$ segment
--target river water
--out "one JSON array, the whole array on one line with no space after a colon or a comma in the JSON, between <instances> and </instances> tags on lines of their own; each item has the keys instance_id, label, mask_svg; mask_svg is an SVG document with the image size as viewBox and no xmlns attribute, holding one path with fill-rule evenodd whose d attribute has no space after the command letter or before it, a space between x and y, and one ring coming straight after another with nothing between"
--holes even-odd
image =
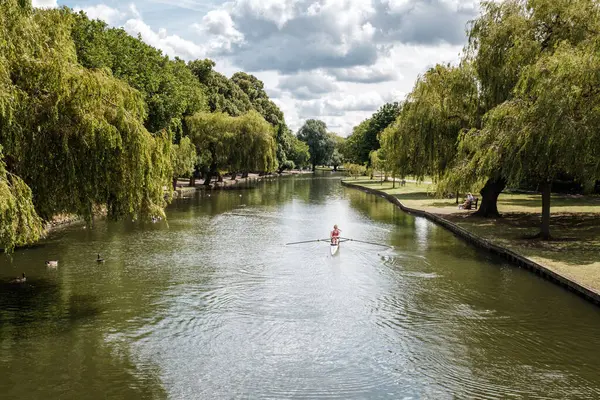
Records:
<instances>
[{"instance_id":1,"label":"river water","mask_svg":"<svg viewBox=\"0 0 600 400\"><path fill-rule=\"evenodd\" d=\"M168 209L168 220L153 224L100 222L91 230L76 225L55 233L40 246L0 258L0 399L229 399L234 398L447 399L600 399L600 309L557 286L471 247L431 222L407 215L376 196L340 187L339 178L299 176L254 184L255 188L206 193L175 201ZM325 238L335 222L341 227L343 236L394 246L389 248L351 242L343 243L337 256L331 257L326 243L285 246L286 242ZM23 271L28 277L26 284L6 283ZM57 269L46 269L44 260L60 260ZM98 252L107 260L103 265L95 262Z\"/></svg>"}]
</instances>

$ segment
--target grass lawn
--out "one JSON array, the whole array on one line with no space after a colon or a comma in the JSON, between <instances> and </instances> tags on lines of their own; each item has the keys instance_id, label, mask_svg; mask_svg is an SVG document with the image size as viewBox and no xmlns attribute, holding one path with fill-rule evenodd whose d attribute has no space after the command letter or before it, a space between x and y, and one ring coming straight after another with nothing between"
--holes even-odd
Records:
<instances>
[{"instance_id":1,"label":"grass lawn","mask_svg":"<svg viewBox=\"0 0 600 400\"><path fill-rule=\"evenodd\" d=\"M406 185L401 188L397 182L394 189L391 182L372 181L367 178L352 179L348 177L347 182L358 184L394 195L407 207L423 210L439 215L484 238L519 253L544 266L595 291L600 293L600 196L553 195L551 206L551 233L555 239L551 241L543 241L529 238L539 231L541 212L541 194L519 194L501 193L497 206L503 218L495 219L474 218L472 210L458 210L455 199L440 199L433 196L435 188L431 183L418 184L407 179ZM464 193L459 200L463 201Z\"/></svg>"}]
</instances>

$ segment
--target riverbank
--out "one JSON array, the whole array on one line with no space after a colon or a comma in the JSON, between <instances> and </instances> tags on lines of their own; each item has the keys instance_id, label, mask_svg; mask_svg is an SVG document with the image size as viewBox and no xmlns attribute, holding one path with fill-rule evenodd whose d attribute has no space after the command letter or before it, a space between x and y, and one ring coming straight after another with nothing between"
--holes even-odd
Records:
<instances>
[{"instance_id":1,"label":"riverbank","mask_svg":"<svg viewBox=\"0 0 600 400\"><path fill-rule=\"evenodd\" d=\"M181 197L199 190L209 190L230 189L246 185L252 182L257 182L265 179L269 179L284 176L306 174L313 174L313 171L303 170L294 170L290 171L285 171L280 174L275 173L265 174L249 173L247 177L243 178L238 175L235 179L231 179L231 176L224 176L221 182L215 179L208 185L203 185L203 179L197 179L195 186L190 186L189 178L179 179L177 183L177 187L175 191L175 197Z\"/></svg>"},{"instance_id":2,"label":"riverbank","mask_svg":"<svg viewBox=\"0 0 600 400\"><path fill-rule=\"evenodd\" d=\"M541 196L534 194L522 194L504 193L499 196L498 205L502 218L494 219L477 218L472 215L475 210L458 210L455 199L440 199L433 197L434 187L430 184L407 182L405 186L392 187L392 183L365 179L345 179L342 184L383 196L407 212L425 217L443 226L477 246L485 248L567 287L592 301L600 304L600 263L597 258L600 251L600 198L596 196L578 196L556 195L552 197L552 212L551 231L557 237L553 241L543 241L530 238L538 231L541 208Z\"/></svg>"}]
</instances>

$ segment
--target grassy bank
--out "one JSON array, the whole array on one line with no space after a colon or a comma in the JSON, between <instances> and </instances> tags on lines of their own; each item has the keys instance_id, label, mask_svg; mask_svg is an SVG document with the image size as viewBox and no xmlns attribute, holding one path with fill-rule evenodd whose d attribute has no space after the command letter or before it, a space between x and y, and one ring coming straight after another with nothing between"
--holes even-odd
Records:
<instances>
[{"instance_id":1,"label":"grassy bank","mask_svg":"<svg viewBox=\"0 0 600 400\"><path fill-rule=\"evenodd\" d=\"M407 207L426 211L440 216L496 244L510 249L582 285L600 293L600 196L590 196L552 195L551 233L556 238L551 241L543 241L529 238L538 232L541 213L541 196L536 194L521 194L501 193L497 204L503 218L493 219L474 218L472 210L458 210L455 199L440 199L433 196L435 188L431 183L418 183L407 181L405 187L396 183L396 188L392 188L392 182L371 181L367 178L352 179L348 178L348 182L379 190L395 196Z\"/></svg>"}]
</instances>

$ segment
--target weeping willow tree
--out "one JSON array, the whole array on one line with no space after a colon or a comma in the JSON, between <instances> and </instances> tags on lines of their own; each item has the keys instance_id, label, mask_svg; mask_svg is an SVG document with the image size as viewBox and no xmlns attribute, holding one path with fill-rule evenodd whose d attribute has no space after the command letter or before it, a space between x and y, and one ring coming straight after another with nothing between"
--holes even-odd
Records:
<instances>
[{"instance_id":1,"label":"weeping willow tree","mask_svg":"<svg viewBox=\"0 0 600 400\"><path fill-rule=\"evenodd\" d=\"M232 149L229 161L231 172L241 171L245 177L249 171L271 172L277 168L277 163L275 135L273 127L256 111L251 111L234 119L232 124L236 142Z\"/></svg>"},{"instance_id":2,"label":"weeping willow tree","mask_svg":"<svg viewBox=\"0 0 600 400\"><path fill-rule=\"evenodd\" d=\"M229 156L233 149L235 142L232 119L228 114L219 112L211 113L200 112L190 117L186 118L186 126L188 131L188 135L199 152L198 156L200 169L204 171L205 175L205 185L209 185L211 180L217 173L219 169L226 169L228 166Z\"/></svg>"},{"instance_id":3,"label":"weeping willow tree","mask_svg":"<svg viewBox=\"0 0 600 400\"><path fill-rule=\"evenodd\" d=\"M4 207L1 245L9 249L16 245L30 243L39 237L41 230L38 218L47 219L59 213L75 213L91 222L94 206L105 206L111 218L162 215L165 204L164 188L172 178L171 151L171 138L164 134L150 135L144 126L145 104L139 92L101 71L87 70L78 64L70 30L72 18L61 10L32 10L31 5L23 1L7 0L0 4L0 143L3 147L2 180L2 203L21 205ZM6 225L8 214L12 221L23 221Z\"/></svg>"},{"instance_id":4,"label":"weeping willow tree","mask_svg":"<svg viewBox=\"0 0 600 400\"><path fill-rule=\"evenodd\" d=\"M183 137L178 144L173 144L171 153L173 170L173 189L175 190L177 186L177 179L181 176L186 176L193 173L197 157L196 149L189 137Z\"/></svg>"},{"instance_id":5,"label":"weeping willow tree","mask_svg":"<svg viewBox=\"0 0 600 400\"><path fill-rule=\"evenodd\" d=\"M277 168L275 133L273 127L257 112L251 111L238 117L232 117L224 113L198 113L186 119L186 125L188 129L188 135L199 151L200 164L206 174L205 185L210 184L210 180L220 171L241 171L245 173L251 171L270 172Z\"/></svg>"},{"instance_id":6,"label":"weeping willow tree","mask_svg":"<svg viewBox=\"0 0 600 400\"><path fill-rule=\"evenodd\" d=\"M39 239L43 232L43 228L41 219L37 214L33 205L31 189L17 176L7 172L2 157L1 146L0 148L0 245L9 250L15 247L35 242Z\"/></svg>"},{"instance_id":7,"label":"weeping willow tree","mask_svg":"<svg viewBox=\"0 0 600 400\"><path fill-rule=\"evenodd\" d=\"M509 184L516 186L524 182L536 181L542 196L542 216L539 237L546 240L550 238L550 206L552 181L561 174L572 176L590 190L600 177L600 129L600 90L600 45L595 38L591 42L574 47L566 42L561 43L554 54L544 55L533 65L524 70L516 87L514 98L497 107L488 114L483 128L476 136L468 135L462 142L464 152L472 155L464 167L465 171L475 171L477 175L486 176L496 169Z\"/></svg>"},{"instance_id":8,"label":"weeping willow tree","mask_svg":"<svg viewBox=\"0 0 600 400\"><path fill-rule=\"evenodd\" d=\"M463 177L473 176L476 171L468 169L470 158L477 157L476 153L489 151L485 148L477 148L467 142L477 142L484 114L492 112L497 107L514 100L517 93L516 87L521 78L521 74L541 58L552 55L563 42L574 46L597 37L599 30L598 2L594 0L506 0L502 2L487 1L482 3L482 15L473 22L469 31L469 44L465 50L466 58L473 65L477 75L480 98L479 123L475 124L469 134L461 136L462 145L461 160L456 164L455 173L449 175L450 180L460 181ZM497 197L507 184L500 164L495 168L486 168L486 175L477 174L477 178L486 183L481 190L482 200L478 213L483 216L499 216L497 208Z\"/></svg>"},{"instance_id":9,"label":"weeping willow tree","mask_svg":"<svg viewBox=\"0 0 600 400\"><path fill-rule=\"evenodd\" d=\"M399 116L394 123L386 128L379 137L388 160L390 170L403 176L411 172L419 181L429 174L435 182L440 182L455 160L457 153L457 140L462 129L469 128L474 122L478 105L477 85L470 64L464 64L457 67L438 65L428 71L420 78L402 106Z\"/></svg>"}]
</instances>

